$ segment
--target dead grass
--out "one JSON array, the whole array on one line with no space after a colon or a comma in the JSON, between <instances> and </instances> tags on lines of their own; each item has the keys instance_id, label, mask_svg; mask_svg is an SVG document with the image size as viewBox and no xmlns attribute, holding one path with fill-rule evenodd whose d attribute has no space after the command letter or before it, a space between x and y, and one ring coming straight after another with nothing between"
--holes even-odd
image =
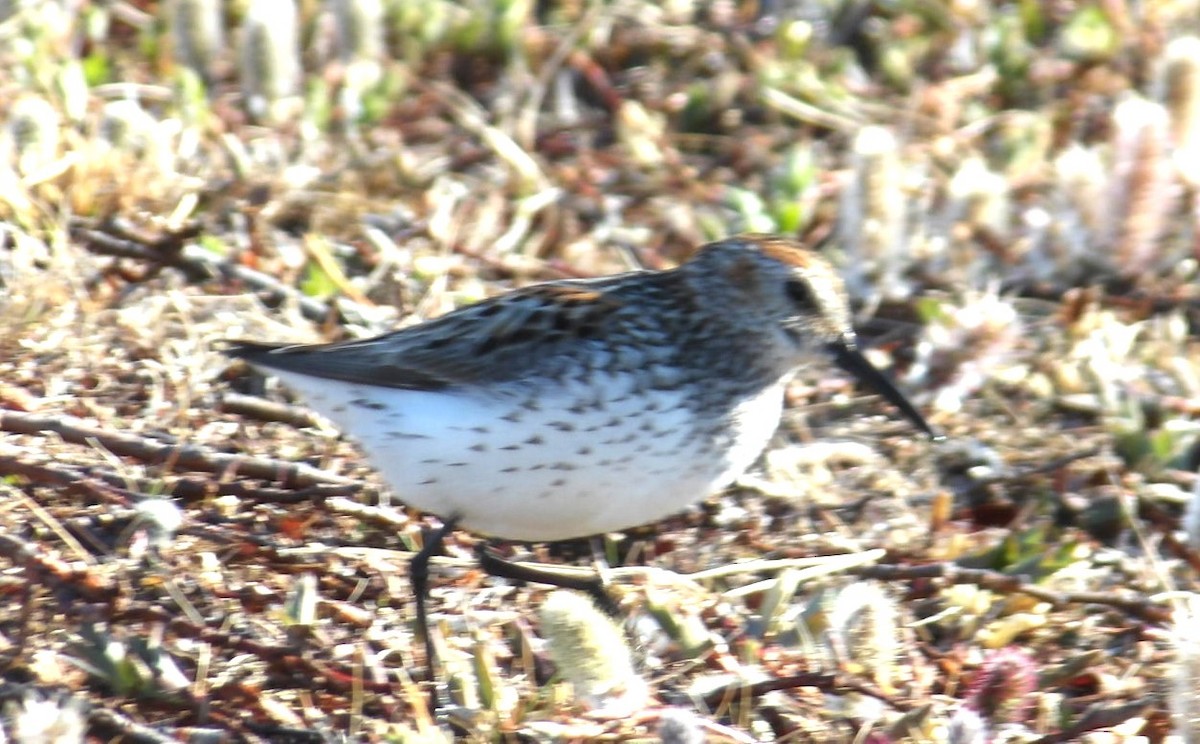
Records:
<instances>
[{"instance_id":1,"label":"dead grass","mask_svg":"<svg viewBox=\"0 0 1200 744\"><path fill-rule=\"evenodd\" d=\"M1192 4L1007 6L891 6L854 21L852 4L756 19L752 4L576 4L394 2L384 4L386 60L338 49L341 17L302 3L304 86L250 116L242 106L235 32L243 9L227 10L225 48L198 76L171 61L182 37L155 2L88 8L110 24L76 56L83 20L35 3L0 24L0 92L41 103L7 110L0 178L0 533L0 691L10 738L50 741L31 726L57 715L66 740L168 741L190 736L239 741L439 740L984 741L1191 741L1198 735L1193 627L1197 582L1200 367L1194 162L1187 45L1164 57L1164 41L1197 10ZM218 343L232 337L309 341L359 335L422 319L530 281L672 265L702 242L746 229L788 233L818 243L847 271L877 363L890 368L948 438L930 445L845 381L801 374L789 391L789 414L769 453L738 486L673 519L601 540L629 649L597 644L600 656L630 654L635 678L592 684L577 675L597 665L547 646L541 611L548 589L497 582L475 568L476 537L456 533L436 569L433 603L446 706L432 711L405 567L427 524L380 484L357 448L221 357ZM590 566L589 546L509 546L509 555L557 566ZM130 96L150 115L113 124ZM1115 103L1134 95L1146 100L1113 116Z\"/></svg>"}]
</instances>

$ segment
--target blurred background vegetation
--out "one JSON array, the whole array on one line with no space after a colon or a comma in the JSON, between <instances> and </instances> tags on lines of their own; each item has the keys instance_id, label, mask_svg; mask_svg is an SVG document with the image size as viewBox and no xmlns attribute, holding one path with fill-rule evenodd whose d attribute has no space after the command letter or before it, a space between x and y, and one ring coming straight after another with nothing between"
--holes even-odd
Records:
<instances>
[{"instance_id":1,"label":"blurred background vegetation","mask_svg":"<svg viewBox=\"0 0 1200 744\"><path fill-rule=\"evenodd\" d=\"M885 741L1066 741L1103 730L1101 741L1200 741L1196 587L1200 445L1200 4L1194 1L839 0L535 2L531 0L0 0L0 428L9 596L32 596L61 551L91 567L2 615L7 730L18 741L184 736L190 725L195 741L391 739L591 739ZM365 474L348 444L239 423L213 342L231 336L332 340L431 316L524 282L673 265L701 243L743 231L787 233L821 249L844 271L874 361L894 374L951 440L937 455L876 418L838 425L836 410L867 410L845 385L802 378L788 394L794 413L760 479L655 537L629 537L680 574L743 559L881 549L896 566L943 565L1026 582L1019 591L974 574L934 586L917 574L867 585L767 569L695 580L700 596L627 598L649 693L662 707L606 720L578 713L611 695L614 685L522 665L545 656L527 622L542 596L527 588L484 628L444 625L470 660L455 667L457 717L439 729L414 687L314 700L265 648L318 621L299 610L321 591L325 631L358 642L349 614L362 597L328 564L318 587L295 579L301 564L275 551L282 573L254 575L254 562L206 564L217 532L186 532L157 546L168 564L145 564L127 540L150 523L152 538L223 514L227 548L264 523L299 543L346 540L404 550L420 542L419 519L383 526L316 499L330 523L297 529L285 503L247 497L214 467L212 492L187 497L187 468L43 435L60 413L112 430ZM180 605L179 580L196 606L244 581L273 587L239 609L290 605L252 632L214 610L207 624L233 623L268 646L249 648L213 638L223 681L204 691L205 651L175 625L168 651L151 638L167 620L97 615L80 575L111 588L104 601ZM809 696L736 698L764 679L833 668L874 685L869 695L807 680ZM411 608L385 579L336 553L370 578L375 627L408 632ZM52 474L125 483L105 507L50 484ZM781 494L837 511L871 493L881 503L824 523ZM807 422L872 446L815 451ZM110 535L112 553L62 542L83 528ZM179 515L141 499L165 493L183 503ZM479 607L447 593L448 616ZM571 678L581 701L546 691ZM245 656L256 689L234 684ZM37 721L59 721L68 738L54 739ZM640 552L610 540L614 563ZM34 555L42 574L17 572ZM349 665L332 641L320 651ZM338 678L307 669L306 682Z\"/></svg>"}]
</instances>

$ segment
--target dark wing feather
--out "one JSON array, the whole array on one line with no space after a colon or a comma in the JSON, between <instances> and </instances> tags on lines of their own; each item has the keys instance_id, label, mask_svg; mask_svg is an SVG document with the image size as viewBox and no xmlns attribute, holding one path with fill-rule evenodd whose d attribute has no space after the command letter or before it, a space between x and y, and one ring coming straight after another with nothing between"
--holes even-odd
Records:
<instances>
[{"instance_id":1,"label":"dark wing feather","mask_svg":"<svg viewBox=\"0 0 1200 744\"><path fill-rule=\"evenodd\" d=\"M535 285L472 305L428 322L368 339L324 345L276 345L245 341L230 341L224 353L257 366L342 381L406 389L435 390L487 380L519 379L535 368L550 374L558 361L581 351L580 341L607 334L606 327L623 321L621 291L630 279L646 279L651 274L633 274L593 281L573 281Z\"/></svg>"},{"instance_id":2,"label":"dark wing feather","mask_svg":"<svg viewBox=\"0 0 1200 744\"><path fill-rule=\"evenodd\" d=\"M410 389L433 390L443 389L453 382L410 367L402 368L379 366L370 366L368 355L338 353L344 344L295 345L264 343L242 340L226 341L222 352L233 358L240 359L260 368L295 372L321 378Z\"/></svg>"}]
</instances>

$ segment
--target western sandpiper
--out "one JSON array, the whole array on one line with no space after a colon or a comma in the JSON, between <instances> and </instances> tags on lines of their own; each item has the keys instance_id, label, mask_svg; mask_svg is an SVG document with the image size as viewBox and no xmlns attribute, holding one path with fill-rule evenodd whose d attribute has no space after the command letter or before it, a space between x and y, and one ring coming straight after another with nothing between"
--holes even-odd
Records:
<instances>
[{"instance_id":1,"label":"western sandpiper","mask_svg":"<svg viewBox=\"0 0 1200 744\"><path fill-rule=\"evenodd\" d=\"M920 413L857 349L843 282L829 262L786 238L747 234L709 244L676 269L628 273L595 279L554 281L518 289L421 324L368 339L324 345L282 346L235 341L227 353L279 378L313 408L360 442L372 463L404 503L480 534L524 541L552 541L625 529L659 520L729 485L759 457L780 421L785 385L797 368L813 360L830 360L879 392L925 434L935 435ZM413 570L422 611L425 565Z\"/></svg>"}]
</instances>

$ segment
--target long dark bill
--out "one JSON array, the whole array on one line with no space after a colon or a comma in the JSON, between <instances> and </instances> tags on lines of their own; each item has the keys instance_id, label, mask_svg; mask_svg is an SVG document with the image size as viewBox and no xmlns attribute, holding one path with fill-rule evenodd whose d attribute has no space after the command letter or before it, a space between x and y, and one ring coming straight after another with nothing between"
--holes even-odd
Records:
<instances>
[{"instance_id":1,"label":"long dark bill","mask_svg":"<svg viewBox=\"0 0 1200 744\"><path fill-rule=\"evenodd\" d=\"M915 426L923 432L933 441L945 438L933 429L913 405L888 378L870 363L858 349L852 337L829 344L829 350L834 356L834 361L839 367L853 375L883 397L900 411Z\"/></svg>"}]
</instances>

